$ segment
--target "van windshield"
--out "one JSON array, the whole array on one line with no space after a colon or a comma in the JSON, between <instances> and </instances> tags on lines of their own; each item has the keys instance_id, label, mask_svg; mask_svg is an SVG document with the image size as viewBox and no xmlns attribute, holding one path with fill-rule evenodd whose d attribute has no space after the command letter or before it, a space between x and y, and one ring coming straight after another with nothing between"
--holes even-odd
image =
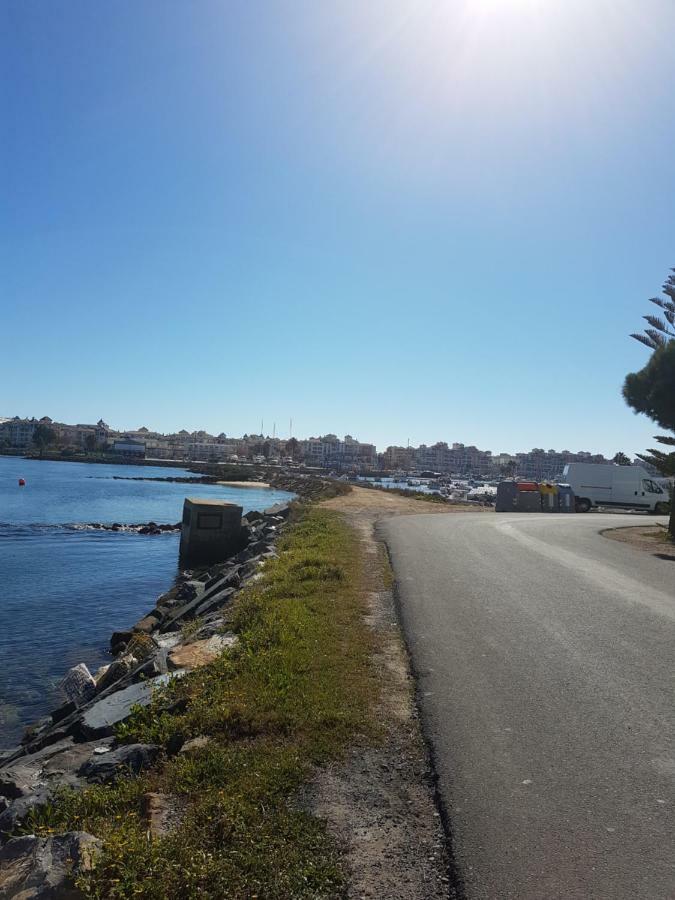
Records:
<instances>
[{"instance_id":1,"label":"van windshield","mask_svg":"<svg viewBox=\"0 0 675 900\"><path fill-rule=\"evenodd\" d=\"M653 481L649 479L643 479L643 489L648 492L657 493L661 494L663 491L661 487Z\"/></svg>"}]
</instances>

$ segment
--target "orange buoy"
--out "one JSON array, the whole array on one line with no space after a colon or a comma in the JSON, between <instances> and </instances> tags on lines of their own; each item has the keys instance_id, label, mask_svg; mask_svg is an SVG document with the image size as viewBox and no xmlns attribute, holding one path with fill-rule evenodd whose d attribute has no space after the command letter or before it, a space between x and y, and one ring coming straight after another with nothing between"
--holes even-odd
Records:
<instances>
[{"instance_id":1,"label":"orange buoy","mask_svg":"<svg viewBox=\"0 0 675 900\"><path fill-rule=\"evenodd\" d=\"M25 486L26 484L26 482L24 478L19 478L18 481L19 486Z\"/></svg>"}]
</instances>

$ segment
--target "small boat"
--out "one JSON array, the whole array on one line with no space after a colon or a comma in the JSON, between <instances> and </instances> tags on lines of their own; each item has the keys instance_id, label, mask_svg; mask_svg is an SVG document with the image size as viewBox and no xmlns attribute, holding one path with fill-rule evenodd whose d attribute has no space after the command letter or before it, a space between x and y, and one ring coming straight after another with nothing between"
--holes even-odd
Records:
<instances>
[{"instance_id":1,"label":"small boat","mask_svg":"<svg viewBox=\"0 0 675 900\"><path fill-rule=\"evenodd\" d=\"M26 486L26 482L24 478L22 478L22 477L18 479L18 484L21 488L22 487Z\"/></svg>"}]
</instances>

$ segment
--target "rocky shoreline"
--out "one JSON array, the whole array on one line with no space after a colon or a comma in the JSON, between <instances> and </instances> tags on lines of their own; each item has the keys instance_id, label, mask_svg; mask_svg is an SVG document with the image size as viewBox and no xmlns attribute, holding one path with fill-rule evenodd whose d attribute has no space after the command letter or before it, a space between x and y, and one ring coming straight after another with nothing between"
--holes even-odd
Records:
<instances>
[{"instance_id":1,"label":"rocky shoreline","mask_svg":"<svg viewBox=\"0 0 675 900\"><path fill-rule=\"evenodd\" d=\"M158 524L152 521L147 523L131 524L126 524L114 523L110 524L100 523L87 523L83 525L77 526L77 530L89 530L106 531L128 533L135 533L145 535L156 535L168 532L181 531L181 523L167 524Z\"/></svg>"},{"instance_id":2,"label":"rocky shoreline","mask_svg":"<svg viewBox=\"0 0 675 900\"><path fill-rule=\"evenodd\" d=\"M138 481L161 482L189 484L215 484L219 483L217 477L212 475L192 476L168 476L164 477L156 476L127 476L113 475L112 480ZM251 483L254 487L257 482L253 481Z\"/></svg>"},{"instance_id":3,"label":"rocky shoreline","mask_svg":"<svg viewBox=\"0 0 675 900\"><path fill-rule=\"evenodd\" d=\"M237 554L204 570L182 571L171 589L157 599L155 607L127 631L114 632L110 639L112 661L92 675L83 663L70 670L60 684L67 701L48 716L27 729L20 746L0 753L0 896L12 897L30 885L30 897L76 896L73 878L91 864L91 854L101 843L93 836L79 831L47 837L16 836L25 821L47 805L57 788L82 789L93 784L110 783L122 774L136 774L153 763L160 753L158 745L117 743L115 728L130 716L133 707L149 705L156 689L208 662L235 644L238 638L228 630L229 610L238 591L249 581L256 578L259 566L276 555L275 542L290 512L289 504L280 504L263 512L251 511L242 519L241 548ZM155 535L181 529L178 525L103 525L93 522L88 527ZM177 744L170 752L179 753L183 748ZM305 483L298 492L307 494Z\"/></svg>"}]
</instances>

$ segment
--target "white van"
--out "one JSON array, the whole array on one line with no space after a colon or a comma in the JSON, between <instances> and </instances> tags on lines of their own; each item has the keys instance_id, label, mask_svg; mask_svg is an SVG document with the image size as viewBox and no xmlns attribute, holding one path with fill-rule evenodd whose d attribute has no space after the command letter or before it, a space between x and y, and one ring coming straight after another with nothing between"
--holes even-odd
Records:
<instances>
[{"instance_id":1,"label":"white van","mask_svg":"<svg viewBox=\"0 0 675 900\"><path fill-rule=\"evenodd\" d=\"M611 464L569 463L564 468L563 481L571 485L575 495L577 512L587 512L595 506L640 509L660 514L666 514L669 500L668 492L640 466L622 466Z\"/></svg>"}]
</instances>

